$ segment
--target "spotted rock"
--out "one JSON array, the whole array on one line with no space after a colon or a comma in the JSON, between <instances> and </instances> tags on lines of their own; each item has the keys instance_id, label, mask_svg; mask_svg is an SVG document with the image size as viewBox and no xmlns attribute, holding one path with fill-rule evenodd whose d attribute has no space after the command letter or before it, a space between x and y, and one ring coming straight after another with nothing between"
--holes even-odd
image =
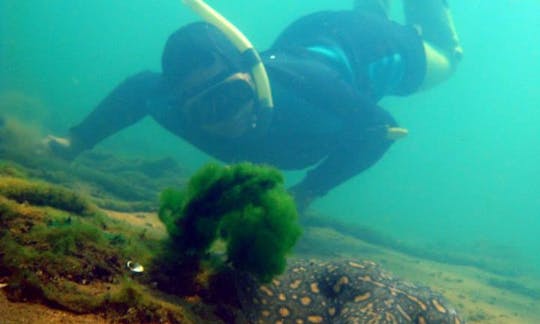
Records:
<instances>
[{"instance_id":1,"label":"spotted rock","mask_svg":"<svg viewBox=\"0 0 540 324\"><path fill-rule=\"evenodd\" d=\"M443 323L459 324L463 322L455 311L442 296L425 287L419 287L394 278L373 262L348 260L332 261L295 260L291 262L286 272L267 284L261 284L249 276L243 276L237 284L239 298L246 317L253 323L293 323L297 324L318 323Z\"/></svg>"}]
</instances>

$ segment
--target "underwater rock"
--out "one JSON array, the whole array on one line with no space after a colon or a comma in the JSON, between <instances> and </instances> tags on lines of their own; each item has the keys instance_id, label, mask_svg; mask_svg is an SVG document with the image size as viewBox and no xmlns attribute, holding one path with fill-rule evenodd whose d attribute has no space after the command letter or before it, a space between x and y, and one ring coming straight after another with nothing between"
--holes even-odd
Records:
<instances>
[{"instance_id":1,"label":"underwater rock","mask_svg":"<svg viewBox=\"0 0 540 324\"><path fill-rule=\"evenodd\" d=\"M416 286L392 277L373 262L348 260L330 261L297 260L292 262L285 273L268 284L262 285L250 276L242 276L237 285L239 298L242 309L249 321L255 323L388 323L463 323L456 310L449 305L442 296L425 287Z\"/></svg>"}]
</instances>

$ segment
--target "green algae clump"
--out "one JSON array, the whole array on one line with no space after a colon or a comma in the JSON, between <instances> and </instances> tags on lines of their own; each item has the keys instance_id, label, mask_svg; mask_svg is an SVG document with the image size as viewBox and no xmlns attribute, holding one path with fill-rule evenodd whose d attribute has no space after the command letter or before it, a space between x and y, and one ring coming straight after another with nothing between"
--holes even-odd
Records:
<instances>
[{"instance_id":1,"label":"green algae clump","mask_svg":"<svg viewBox=\"0 0 540 324\"><path fill-rule=\"evenodd\" d=\"M262 282L267 282L285 270L287 253L290 253L301 233L295 203L284 187L282 174L274 168L247 163L243 163L227 166L212 163L205 166L191 178L185 191L181 192L169 189L163 192L161 196L160 217L165 224L171 238L169 247L170 253L174 254L182 265L182 259L201 260L209 253L213 244L220 241L225 244L226 254L225 263L231 265L234 270L249 272Z\"/></svg>"}]
</instances>

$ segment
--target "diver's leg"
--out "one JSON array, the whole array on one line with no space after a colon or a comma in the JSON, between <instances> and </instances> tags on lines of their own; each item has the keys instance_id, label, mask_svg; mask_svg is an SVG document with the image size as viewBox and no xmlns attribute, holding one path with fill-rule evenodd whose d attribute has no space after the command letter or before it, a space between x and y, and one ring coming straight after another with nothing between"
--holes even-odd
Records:
<instances>
[{"instance_id":1,"label":"diver's leg","mask_svg":"<svg viewBox=\"0 0 540 324\"><path fill-rule=\"evenodd\" d=\"M390 129L399 129L395 120L388 112L366 100L365 104L369 106L350 115L344 123L343 128L337 135L335 144L326 158L314 168L310 170L302 180L290 189L297 203L297 207L301 213L316 199L321 197L334 188L371 167L381 158L398 137L392 136Z\"/></svg>"},{"instance_id":2,"label":"diver's leg","mask_svg":"<svg viewBox=\"0 0 540 324\"><path fill-rule=\"evenodd\" d=\"M425 42L425 50L427 62L427 72L424 89L445 80L452 74L463 55L463 50L461 46L451 13L446 0L404 0L404 7L407 23L416 26Z\"/></svg>"},{"instance_id":3,"label":"diver's leg","mask_svg":"<svg viewBox=\"0 0 540 324\"><path fill-rule=\"evenodd\" d=\"M99 142L120 130L129 126L137 122L150 113L147 101L154 96L156 92L160 91L161 78L158 74L150 72L143 72L129 78L116 87L82 122L69 130L68 136L63 138L51 136L46 140L49 147L53 154L65 159L73 159L84 151L90 149Z\"/></svg>"}]
</instances>

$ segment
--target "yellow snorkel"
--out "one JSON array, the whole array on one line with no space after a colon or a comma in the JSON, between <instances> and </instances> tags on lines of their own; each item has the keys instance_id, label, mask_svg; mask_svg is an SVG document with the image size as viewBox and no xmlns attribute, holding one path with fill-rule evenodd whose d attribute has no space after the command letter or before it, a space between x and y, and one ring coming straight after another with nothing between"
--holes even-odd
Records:
<instances>
[{"instance_id":1,"label":"yellow snorkel","mask_svg":"<svg viewBox=\"0 0 540 324\"><path fill-rule=\"evenodd\" d=\"M257 51L256 51L251 43L243 33L225 18L202 0L183 0L183 3L187 5L207 22L215 26L226 35L226 36L242 54L250 55L250 59L253 63L251 70L255 85L258 98L262 107L273 108L273 102L270 84L266 70Z\"/></svg>"}]
</instances>

